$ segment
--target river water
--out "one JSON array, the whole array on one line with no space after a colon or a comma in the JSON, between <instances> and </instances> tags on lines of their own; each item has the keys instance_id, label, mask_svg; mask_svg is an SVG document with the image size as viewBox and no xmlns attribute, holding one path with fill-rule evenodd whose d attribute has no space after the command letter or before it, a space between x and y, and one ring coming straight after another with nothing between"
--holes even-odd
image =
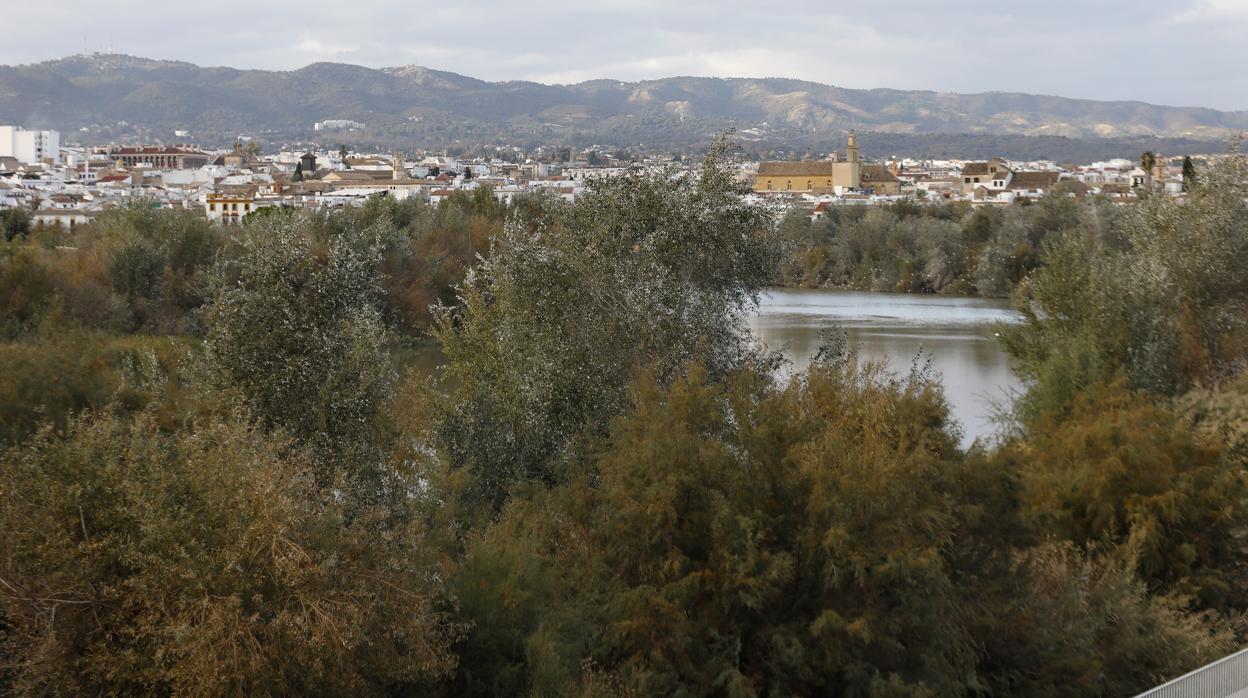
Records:
<instances>
[{"instance_id":1,"label":"river water","mask_svg":"<svg viewBox=\"0 0 1248 698\"><path fill-rule=\"evenodd\" d=\"M962 425L964 445L994 433L993 404L1007 402L1009 393L1022 387L994 336L999 324L1018 320L1007 301L981 298L800 289L772 289L763 295L758 312L750 318L750 328L767 347L784 351L797 370L805 366L819 349L822 335L834 327L844 329L861 359L886 359L895 371L906 373L920 352L941 377L953 417Z\"/></svg>"}]
</instances>

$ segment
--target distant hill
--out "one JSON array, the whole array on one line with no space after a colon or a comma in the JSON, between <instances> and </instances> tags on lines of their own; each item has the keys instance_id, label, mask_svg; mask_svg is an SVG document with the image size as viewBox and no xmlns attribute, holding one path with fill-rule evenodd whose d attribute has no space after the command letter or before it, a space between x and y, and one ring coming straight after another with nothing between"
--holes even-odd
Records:
<instances>
[{"instance_id":1,"label":"distant hill","mask_svg":"<svg viewBox=\"0 0 1248 698\"><path fill-rule=\"evenodd\" d=\"M1202 108L1157 106L1139 102L1084 100L1010 93L960 94L885 89L859 90L789 79L678 77L637 82L595 80L571 85L548 85L529 82L490 82L416 66L379 69L320 62L294 71L242 70L96 53L22 66L0 66L0 122L83 132L84 139L137 136L169 141L174 129L189 130L195 139L209 144L247 133L275 140L311 138L314 121L346 118L368 124L368 129L342 138L374 143L406 143L431 147L456 142L533 144L554 143L679 147L702 143L717 130L736 128L744 142L798 146L831 142L850 128L875 134L879 143L931 144L925 133L1133 141L1154 137L1223 143L1231 134L1248 129L1248 112L1228 112Z\"/></svg>"}]
</instances>

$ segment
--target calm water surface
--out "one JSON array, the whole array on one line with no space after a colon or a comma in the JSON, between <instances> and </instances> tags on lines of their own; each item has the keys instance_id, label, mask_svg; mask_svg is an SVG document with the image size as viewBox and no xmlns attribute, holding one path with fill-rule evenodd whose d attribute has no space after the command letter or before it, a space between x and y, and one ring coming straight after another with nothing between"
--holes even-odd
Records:
<instances>
[{"instance_id":1,"label":"calm water surface","mask_svg":"<svg viewBox=\"0 0 1248 698\"><path fill-rule=\"evenodd\" d=\"M962 424L965 444L995 431L991 418L993 401L1002 402L1010 391L1021 387L1005 354L993 337L998 324L1018 320L1007 301L977 298L796 289L772 289L763 296L758 313L749 320L751 329L767 347L785 351L797 369L804 367L819 349L822 333L834 327L843 328L862 359L887 359L895 371L906 372L921 351L941 377L953 416Z\"/></svg>"}]
</instances>

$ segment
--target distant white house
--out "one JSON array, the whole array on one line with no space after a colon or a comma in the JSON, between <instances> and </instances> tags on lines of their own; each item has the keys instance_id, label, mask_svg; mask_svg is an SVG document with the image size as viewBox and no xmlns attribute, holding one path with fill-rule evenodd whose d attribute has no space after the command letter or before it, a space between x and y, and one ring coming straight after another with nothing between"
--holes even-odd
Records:
<instances>
[{"instance_id":1,"label":"distant white house","mask_svg":"<svg viewBox=\"0 0 1248 698\"><path fill-rule=\"evenodd\" d=\"M34 213L32 217L36 223L48 226L60 226L66 228L71 228L89 223L95 216L94 212L72 209L42 209Z\"/></svg>"},{"instance_id":2,"label":"distant white house","mask_svg":"<svg viewBox=\"0 0 1248 698\"><path fill-rule=\"evenodd\" d=\"M325 131L344 130L361 129L365 128L365 124L357 121L341 119L331 119L314 123L314 131Z\"/></svg>"}]
</instances>

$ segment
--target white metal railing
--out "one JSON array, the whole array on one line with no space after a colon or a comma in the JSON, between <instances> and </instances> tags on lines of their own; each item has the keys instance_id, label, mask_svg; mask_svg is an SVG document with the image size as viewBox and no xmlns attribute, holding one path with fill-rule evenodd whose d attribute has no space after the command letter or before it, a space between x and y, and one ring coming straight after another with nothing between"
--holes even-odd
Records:
<instances>
[{"instance_id":1,"label":"white metal railing","mask_svg":"<svg viewBox=\"0 0 1248 698\"><path fill-rule=\"evenodd\" d=\"M1248 649L1244 649L1143 693L1135 698L1248 698Z\"/></svg>"}]
</instances>

